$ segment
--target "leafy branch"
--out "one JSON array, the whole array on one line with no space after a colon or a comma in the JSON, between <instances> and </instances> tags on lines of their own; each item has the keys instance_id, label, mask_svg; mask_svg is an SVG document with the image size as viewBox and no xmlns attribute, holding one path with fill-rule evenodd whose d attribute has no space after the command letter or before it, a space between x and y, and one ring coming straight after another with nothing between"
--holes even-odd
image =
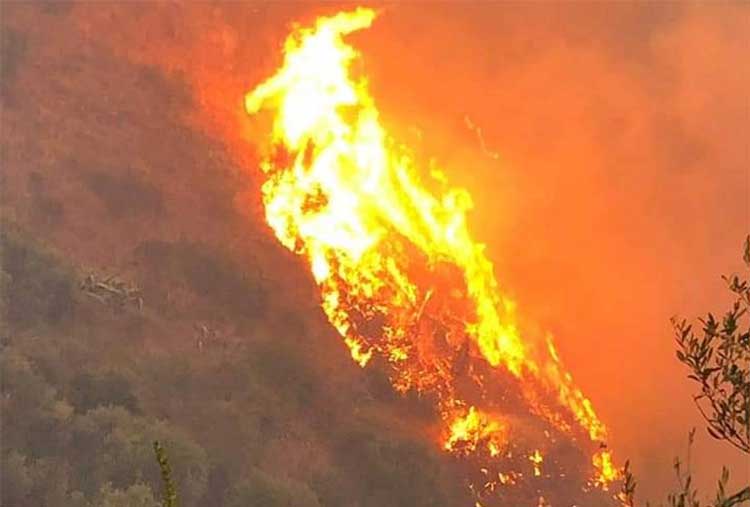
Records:
<instances>
[{"instance_id":1,"label":"leafy branch","mask_svg":"<svg viewBox=\"0 0 750 507\"><path fill-rule=\"evenodd\" d=\"M724 278L735 297L732 307L719 321L711 312L701 320L702 332L696 334L686 321L673 321L678 349L676 358L690 369L688 377L700 385L700 392L693 397L696 406L707 423L708 433L714 438L725 441L745 453L750 453L750 329L744 321L750 306L750 281L735 275ZM750 236L745 241L745 262L750 268Z\"/></svg>"},{"instance_id":2,"label":"leafy branch","mask_svg":"<svg viewBox=\"0 0 750 507\"><path fill-rule=\"evenodd\" d=\"M677 345L676 358L689 369L688 378L700 385L700 391L692 397L695 405L706 422L708 433L714 438L728 443L745 454L750 454L750 326L747 321L750 307L750 280L736 275L722 277L735 298L731 307L719 320L711 313L700 319L701 331L695 332L692 325L683 320L672 319ZM681 461L676 458L674 466L678 481L679 490L667 496L668 507L700 507L696 489L692 485L692 476L690 472L690 455L695 433L694 429L689 433L687 469L683 470ZM710 505L714 507L732 507L750 501L750 485L735 493L728 495L726 489L729 479L729 471L725 466L719 480L715 499ZM627 461L623 473L623 484L618 498L624 507L635 507L635 496L636 482L630 469L630 465ZM750 269L750 235L745 239L743 260Z\"/></svg>"}]
</instances>

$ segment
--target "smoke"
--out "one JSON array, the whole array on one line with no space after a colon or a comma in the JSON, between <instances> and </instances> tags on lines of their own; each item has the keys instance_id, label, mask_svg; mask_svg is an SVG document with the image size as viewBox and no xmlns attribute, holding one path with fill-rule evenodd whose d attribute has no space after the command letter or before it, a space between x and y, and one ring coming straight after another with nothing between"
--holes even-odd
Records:
<instances>
[{"instance_id":1,"label":"smoke","mask_svg":"<svg viewBox=\"0 0 750 507\"><path fill-rule=\"evenodd\" d=\"M747 111L750 65L746 62L748 11L740 6L685 8L675 5L522 5L499 4L462 10L434 8L419 35L412 28L419 14L384 16L362 51L374 55L375 96L396 97L390 110L425 127L425 139L434 134L431 151L450 168L448 173L463 180L476 198L475 226L488 241L501 283L516 293L521 310L556 336L566 362L612 428L613 443L620 456L632 456L642 478L642 493L652 497L671 481L671 456L684 453L685 431L700 423L690 402L691 387L674 358L668 318L677 313L691 317L708 310L719 311L726 300L719 275L739 268L740 245L747 226ZM740 481L746 475L740 459L706 437L696 451L696 469L705 486L726 462ZM464 113L483 128L485 142L502 156L498 163L483 156L481 144L459 123ZM391 57L376 56L385 39Z\"/></svg>"},{"instance_id":2,"label":"smoke","mask_svg":"<svg viewBox=\"0 0 750 507\"><path fill-rule=\"evenodd\" d=\"M452 180L466 186L474 197L473 230L487 244L501 283L518 301L524 317L555 334L562 357L610 427L614 449L620 458L631 457L639 479L641 498L655 499L672 481L672 456L684 453L688 429L702 425L689 399L693 388L674 358L669 319L674 313L691 318L709 310L720 312L728 299L719 275L740 269L740 244L748 228L747 193L750 62L747 58L750 10L742 4L687 5L671 3L635 4L434 3L414 5L387 4L372 29L352 37L364 55L372 90L388 125L421 154L434 156ZM237 162L253 181L253 131L241 110L242 95L279 65L280 45L292 21L304 22L342 6L330 4L269 3L259 4L76 5L73 15L80 31L136 62L150 65L190 83L195 102L184 110L185 117L226 142ZM731 449L704 437L697 440L694 465L702 490L711 487L722 463L729 465L737 482L747 476L747 465ZM258 219L257 192L252 183L236 200ZM481 143L465 118L482 131Z\"/></svg>"}]
</instances>

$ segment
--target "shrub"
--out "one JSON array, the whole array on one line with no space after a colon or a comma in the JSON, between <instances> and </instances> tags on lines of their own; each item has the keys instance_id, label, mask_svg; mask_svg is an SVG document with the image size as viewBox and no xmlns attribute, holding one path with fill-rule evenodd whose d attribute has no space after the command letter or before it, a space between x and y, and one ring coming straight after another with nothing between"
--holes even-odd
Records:
<instances>
[{"instance_id":1,"label":"shrub","mask_svg":"<svg viewBox=\"0 0 750 507\"><path fill-rule=\"evenodd\" d=\"M39 246L5 229L0 235L0 246L2 253L3 289L7 295L5 303L6 316L9 324L18 328L24 328L39 324L57 324L72 315L74 304L73 298L75 283L75 273L65 267L50 253L46 252Z\"/></svg>"}]
</instances>

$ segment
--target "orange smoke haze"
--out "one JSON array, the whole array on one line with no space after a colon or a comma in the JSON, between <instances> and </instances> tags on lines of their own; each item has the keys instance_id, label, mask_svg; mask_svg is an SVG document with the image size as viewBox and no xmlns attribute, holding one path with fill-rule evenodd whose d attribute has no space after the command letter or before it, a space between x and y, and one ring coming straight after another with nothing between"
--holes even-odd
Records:
<instances>
[{"instance_id":1,"label":"orange smoke haze","mask_svg":"<svg viewBox=\"0 0 750 507\"><path fill-rule=\"evenodd\" d=\"M690 401L691 387L675 359L668 318L676 313L690 318L708 310L721 311L726 301L720 274L740 269L740 244L748 229L747 192L750 61L747 57L750 10L744 5L612 4L388 4L372 29L351 36L364 57L369 84L388 129L421 153L436 157L452 182L469 189L476 206L469 217L471 229L485 243L501 284L511 290L526 318L554 334L561 356L610 429L610 443L619 457L630 457L639 476L641 498L656 498L672 480L672 456L684 453L687 430L701 423ZM271 3L260 5L77 5L75 19L84 34L107 41L119 53L186 79L198 100L186 114L208 131L225 140L251 174L258 161L246 152L257 135L242 110L243 95L281 64L280 48L292 21L305 23L350 5ZM730 466L737 482L748 476L748 465L733 452L705 436L697 440L694 468L704 489L713 484L722 463Z\"/></svg>"}]
</instances>

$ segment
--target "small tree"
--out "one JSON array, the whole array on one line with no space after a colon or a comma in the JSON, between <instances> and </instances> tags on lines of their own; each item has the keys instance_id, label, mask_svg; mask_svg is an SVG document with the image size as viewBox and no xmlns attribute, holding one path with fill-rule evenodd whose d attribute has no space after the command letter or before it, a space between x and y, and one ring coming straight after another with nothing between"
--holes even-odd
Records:
<instances>
[{"instance_id":1,"label":"small tree","mask_svg":"<svg viewBox=\"0 0 750 507\"><path fill-rule=\"evenodd\" d=\"M736 275L724 278L735 297L732 308L718 321L711 312L704 319L700 319L702 330L698 335L693 331L693 327L684 320L672 319L678 346L677 358L690 369L689 377L700 385L700 393L693 396L695 404L706 422L709 434L714 438L725 441L745 453L750 453L750 331L745 318L750 305L750 283ZM746 265L750 268L750 236L746 239L744 258Z\"/></svg>"},{"instance_id":2,"label":"small tree","mask_svg":"<svg viewBox=\"0 0 750 507\"><path fill-rule=\"evenodd\" d=\"M177 491L172 478L171 468L167 454L163 447L159 441L154 441L153 446L157 461L159 466L164 488L164 493L162 501L163 507L178 507L177 498Z\"/></svg>"},{"instance_id":3,"label":"small tree","mask_svg":"<svg viewBox=\"0 0 750 507\"><path fill-rule=\"evenodd\" d=\"M706 422L708 433L714 438L729 443L741 452L750 455L750 326L748 314L750 307L750 279L736 275L723 277L734 296L732 307L719 320L711 313L700 319L701 331L695 332L693 326L684 320L672 319L678 349L676 353L678 360L689 368L689 378L699 384L700 390L692 399ZM700 507L689 470L684 473L680 460L676 458L674 467L678 479L679 491L668 495L668 507ZM733 494L727 494L726 489L730 472L724 467L712 507L731 507L750 501L750 485ZM624 478L620 499L625 506L634 507L635 480L627 462L623 474ZM745 240L743 257L747 268L750 268L750 235ZM692 447L695 431L689 433L688 450Z\"/></svg>"}]
</instances>

